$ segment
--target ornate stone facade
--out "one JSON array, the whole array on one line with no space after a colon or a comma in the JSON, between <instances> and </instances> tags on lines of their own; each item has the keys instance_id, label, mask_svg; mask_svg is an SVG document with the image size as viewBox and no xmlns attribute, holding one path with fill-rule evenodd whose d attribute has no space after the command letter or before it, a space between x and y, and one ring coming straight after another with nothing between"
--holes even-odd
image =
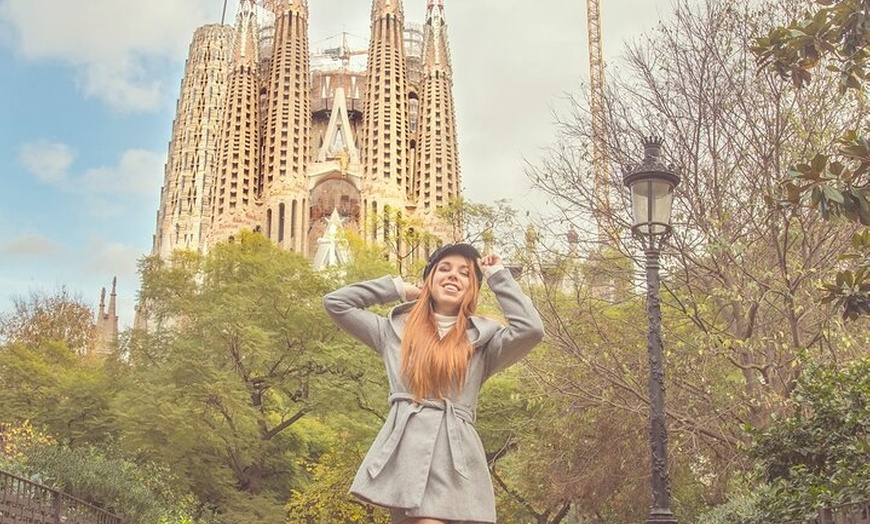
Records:
<instances>
[{"instance_id":1,"label":"ornate stone facade","mask_svg":"<svg viewBox=\"0 0 870 524\"><path fill-rule=\"evenodd\" d=\"M241 0L234 26L207 26L197 30L191 45L171 137L152 252L164 257L179 248L206 251L216 242L228 240L243 229L260 231L281 247L313 257L324 236L333 234L338 221L372 241L401 237L396 230L404 217L417 217L427 227L435 227L434 211L460 194L460 178L450 63L443 0L430 0L424 26L406 25L401 0L373 0L367 68L359 71L349 66L349 48L331 49L342 65L314 66L308 43L309 13L307 0L271 2L273 13L269 15L251 0Z\"/></svg>"}]
</instances>

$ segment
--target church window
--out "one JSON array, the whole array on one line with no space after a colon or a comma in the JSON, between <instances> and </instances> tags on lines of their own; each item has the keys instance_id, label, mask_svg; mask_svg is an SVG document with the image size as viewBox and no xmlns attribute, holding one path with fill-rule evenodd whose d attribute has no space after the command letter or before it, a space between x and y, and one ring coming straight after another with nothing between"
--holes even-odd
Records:
<instances>
[{"instance_id":1,"label":"church window","mask_svg":"<svg viewBox=\"0 0 870 524\"><path fill-rule=\"evenodd\" d=\"M295 236L297 224L298 204L295 198L292 203L291 214L291 226L290 235L292 239Z\"/></svg>"},{"instance_id":2,"label":"church window","mask_svg":"<svg viewBox=\"0 0 870 524\"><path fill-rule=\"evenodd\" d=\"M285 208L285 204L280 202L279 206L278 229L278 236L277 240L279 243L283 242L284 236L284 227L286 215Z\"/></svg>"}]
</instances>

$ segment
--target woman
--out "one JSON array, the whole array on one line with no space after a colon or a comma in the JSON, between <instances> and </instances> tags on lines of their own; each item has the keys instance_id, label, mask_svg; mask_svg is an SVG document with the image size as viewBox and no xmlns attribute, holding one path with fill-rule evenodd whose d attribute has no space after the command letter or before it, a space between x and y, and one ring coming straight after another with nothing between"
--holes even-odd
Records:
<instances>
[{"instance_id":1,"label":"woman","mask_svg":"<svg viewBox=\"0 0 870 524\"><path fill-rule=\"evenodd\" d=\"M391 412L360 467L351 487L351 493L369 502L390 508L393 524L471 524L496 522L494 496L483 446L474 427L479 390L486 379L518 361L541 340L543 333L541 318L528 297L524 295L497 255L482 256L469 243L444 246L431 255L424 270L422 289L404 282L399 278L386 277L350 285L326 295L324 306L337 325L376 351L385 362L390 388ZM474 315L480 286L485 277L508 321L508 326ZM369 306L406 300L384 317L367 310Z\"/></svg>"}]
</instances>

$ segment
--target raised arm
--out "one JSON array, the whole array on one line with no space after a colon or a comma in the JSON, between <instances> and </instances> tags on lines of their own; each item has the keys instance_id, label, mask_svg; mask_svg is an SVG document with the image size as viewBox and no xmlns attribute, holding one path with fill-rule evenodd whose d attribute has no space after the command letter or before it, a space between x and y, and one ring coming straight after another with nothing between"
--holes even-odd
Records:
<instances>
[{"instance_id":1,"label":"raised arm","mask_svg":"<svg viewBox=\"0 0 870 524\"><path fill-rule=\"evenodd\" d=\"M387 275L378 279L352 284L339 289L325 295L323 301L326 311L337 325L352 336L381 354L383 346L382 342L389 325L387 318L366 309L377 304L386 304L404 299L399 292L402 282Z\"/></svg>"},{"instance_id":2,"label":"raised arm","mask_svg":"<svg viewBox=\"0 0 870 524\"><path fill-rule=\"evenodd\" d=\"M507 326L501 327L487 343L485 351L486 375L488 377L516 363L532 350L543 338L544 331L542 319L529 297L525 295L508 270L504 268L499 268L490 273L487 279L488 285L493 291L507 321ZM482 262L482 266L486 272L486 267Z\"/></svg>"}]
</instances>

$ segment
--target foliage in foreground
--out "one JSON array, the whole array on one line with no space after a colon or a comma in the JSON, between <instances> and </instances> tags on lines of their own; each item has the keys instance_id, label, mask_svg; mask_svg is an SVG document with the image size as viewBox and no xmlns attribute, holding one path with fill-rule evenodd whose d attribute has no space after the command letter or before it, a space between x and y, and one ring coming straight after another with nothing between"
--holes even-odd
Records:
<instances>
[{"instance_id":1,"label":"foliage in foreground","mask_svg":"<svg viewBox=\"0 0 870 524\"><path fill-rule=\"evenodd\" d=\"M71 446L59 442L25 421L19 424L6 426L0 433L0 469L65 493L87 503L121 516L125 521L134 524L150 524L163 519L180 518L195 506L195 499L173 489L179 484L169 468L150 464L140 465L123 456L117 447Z\"/></svg>"},{"instance_id":2,"label":"foliage in foreground","mask_svg":"<svg viewBox=\"0 0 870 524\"><path fill-rule=\"evenodd\" d=\"M870 360L864 359L844 369L832 366L810 368L802 375L795 393L790 400L792 414L759 434L750 454L758 462L771 489L759 501L764 510L762 517L769 521L808 521L814 518L819 510L870 499Z\"/></svg>"},{"instance_id":3,"label":"foliage in foreground","mask_svg":"<svg viewBox=\"0 0 870 524\"><path fill-rule=\"evenodd\" d=\"M741 493L703 515L697 524L746 524L815 523L821 510L844 508L852 503L870 501L870 360L864 359L844 368L833 365L808 367L800 379L788 404L789 412L787 416L773 420L769 428L752 432L754 441L747 454L757 463L757 487L749 494Z\"/></svg>"}]
</instances>

